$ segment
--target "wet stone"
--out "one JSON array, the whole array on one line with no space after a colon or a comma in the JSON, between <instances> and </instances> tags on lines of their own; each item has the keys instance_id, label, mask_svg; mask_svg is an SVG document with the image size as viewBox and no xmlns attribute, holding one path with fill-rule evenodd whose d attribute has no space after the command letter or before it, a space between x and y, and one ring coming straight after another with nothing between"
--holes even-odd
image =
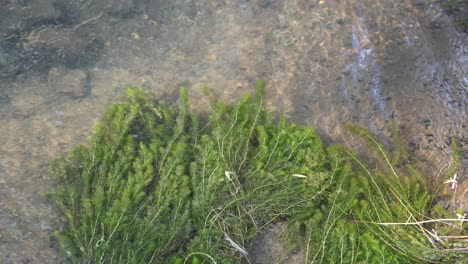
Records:
<instances>
[{"instance_id":1,"label":"wet stone","mask_svg":"<svg viewBox=\"0 0 468 264\"><path fill-rule=\"evenodd\" d=\"M5 66L8 64L7 58L8 56L6 53L1 50L0 51L0 67Z\"/></svg>"},{"instance_id":2,"label":"wet stone","mask_svg":"<svg viewBox=\"0 0 468 264\"><path fill-rule=\"evenodd\" d=\"M428 142L432 142L434 139L434 134L430 133L426 133L426 135L425 135Z\"/></svg>"},{"instance_id":3,"label":"wet stone","mask_svg":"<svg viewBox=\"0 0 468 264\"><path fill-rule=\"evenodd\" d=\"M32 263L34 261L32 257L26 256L22 258L21 263L28 264L28 263Z\"/></svg>"},{"instance_id":4,"label":"wet stone","mask_svg":"<svg viewBox=\"0 0 468 264\"><path fill-rule=\"evenodd\" d=\"M122 16L126 16L130 15L134 10L135 12L135 4L133 0L111 0L109 4L109 12L111 15Z\"/></svg>"},{"instance_id":5,"label":"wet stone","mask_svg":"<svg viewBox=\"0 0 468 264\"><path fill-rule=\"evenodd\" d=\"M409 148L411 151L415 151L420 149L420 144L416 141L418 140L414 140L414 139L410 141L409 144Z\"/></svg>"},{"instance_id":6,"label":"wet stone","mask_svg":"<svg viewBox=\"0 0 468 264\"><path fill-rule=\"evenodd\" d=\"M11 100L10 99L9 95L5 94L7 95L0 95L0 103L5 104L10 103Z\"/></svg>"},{"instance_id":7,"label":"wet stone","mask_svg":"<svg viewBox=\"0 0 468 264\"><path fill-rule=\"evenodd\" d=\"M50 28L45 28L39 31L33 31L28 35L27 39L29 45L38 46L42 46L46 48L54 49L63 48L68 46L72 44L72 35L71 31L59 28L49 27Z\"/></svg>"},{"instance_id":8,"label":"wet stone","mask_svg":"<svg viewBox=\"0 0 468 264\"><path fill-rule=\"evenodd\" d=\"M162 24L168 24L171 20L176 18L178 19L185 18L193 21L199 10L197 8L195 1L174 1L164 0L162 1L149 1L147 5L146 13L152 20Z\"/></svg>"},{"instance_id":9,"label":"wet stone","mask_svg":"<svg viewBox=\"0 0 468 264\"><path fill-rule=\"evenodd\" d=\"M7 1L7 3L3 3L0 1L1 6L0 11L0 31L1 31L15 27L20 30L23 30L29 27L42 23L52 23L59 19L61 15L60 11L55 8L56 0L36 0L32 1Z\"/></svg>"},{"instance_id":10,"label":"wet stone","mask_svg":"<svg viewBox=\"0 0 468 264\"><path fill-rule=\"evenodd\" d=\"M87 96L90 92L90 74L82 70L75 69L71 70L64 67L54 67L49 71L48 76L48 80L49 84L54 90L58 95L62 95L67 96L73 98L82 98Z\"/></svg>"},{"instance_id":11,"label":"wet stone","mask_svg":"<svg viewBox=\"0 0 468 264\"><path fill-rule=\"evenodd\" d=\"M415 6L421 9L426 8L428 4L429 3L425 0L416 0L413 2L414 6Z\"/></svg>"},{"instance_id":12,"label":"wet stone","mask_svg":"<svg viewBox=\"0 0 468 264\"><path fill-rule=\"evenodd\" d=\"M273 0L258 0L256 1L259 7L264 8L274 8L278 7L281 3L283 1Z\"/></svg>"},{"instance_id":13,"label":"wet stone","mask_svg":"<svg viewBox=\"0 0 468 264\"><path fill-rule=\"evenodd\" d=\"M63 50L63 64L69 68L76 68L89 67L95 64L100 58L102 54L102 50L104 49L104 40L100 38L91 36L81 36L77 34L73 36L73 45L69 45L68 47Z\"/></svg>"},{"instance_id":14,"label":"wet stone","mask_svg":"<svg viewBox=\"0 0 468 264\"><path fill-rule=\"evenodd\" d=\"M59 11L55 9L55 6L56 0L38 0L34 1L31 1L31 5L29 7L29 12L27 15L28 18L38 20L38 21L43 20L53 20L58 19L60 15L61 15Z\"/></svg>"},{"instance_id":15,"label":"wet stone","mask_svg":"<svg viewBox=\"0 0 468 264\"><path fill-rule=\"evenodd\" d=\"M431 124L431 120L427 119L423 119L420 121L421 125L422 123L427 130L429 128Z\"/></svg>"}]
</instances>

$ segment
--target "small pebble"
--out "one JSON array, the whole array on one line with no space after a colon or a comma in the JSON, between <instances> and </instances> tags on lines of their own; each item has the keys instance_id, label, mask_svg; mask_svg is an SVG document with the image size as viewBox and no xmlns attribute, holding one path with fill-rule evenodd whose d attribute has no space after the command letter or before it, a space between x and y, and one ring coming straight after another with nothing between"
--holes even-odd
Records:
<instances>
[{"instance_id":1,"label":"small pebble","mask_svg":"<svg viewBox=\"0 0 468 264\"><path fill-rule=\"evenodd\" d=\"M41 229L42 231L49 230L53 230L52 227L45 223L41 223Z\"/></svg>"},{"instance_id":2,"label":"small pebble","mask_svg":"<svg viewBox=\"0 0 468 264\"><path fill-rule=\"evenodd\" d=\"M131 34L131 37L135 40L139 40L140 39L140 35L138 33L134 32Z\"/></svg>"},{"instance_id":3,"label":"small pebble","mask_svg":"<svg viewBox=\"0 0 468 264\"><path fill-rule=\"evenodd\" d=\"M54 123L56 127L60 127L64 126L64 122L62 121L57 120L57 121L54 122Z\"/></svg>"}]
</instances>

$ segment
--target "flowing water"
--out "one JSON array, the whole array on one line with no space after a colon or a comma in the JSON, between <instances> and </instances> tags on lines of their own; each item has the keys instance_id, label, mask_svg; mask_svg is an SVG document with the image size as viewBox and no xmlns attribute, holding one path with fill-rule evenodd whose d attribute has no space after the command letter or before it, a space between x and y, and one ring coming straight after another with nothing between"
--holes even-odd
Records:
<instances>
[{"instance_id":1,"label":"flowing water","mask_svg":"<svg viewBox=\"0 0 468 264\"><path fill-rule=\"evenodd\" d=\"M0 263L60 263L52 230L63 227L62 220L46 197L55 184L50 176L49 165L53 158L70 150L73 145L86 142L94 122L100 118L107 105L127 86L143 86L159 96L173 97L180 85L189 87L193 108L207 108L207 101L202 95L201 85L206 84L225 100L233 102L243 94L252 92L255 80L267 80L268 107L298 123L315 126L328 142L343 142L353 146L353 140L342 130L342 123L348 121L366 126L384 139L391 122L397 125L405 144L422 157L426 157L436 185L444 181L441 173L451 162L450 140L455 137L461 143L463 164L458 177L461 189L451 202L468 210L467 180L468 150L467 106L468 102L468 44L466 34L455 28L450 17L432 0L329 0L325 1L295 0L101 0L0 0Z\"/></svg>"}]
</instances>

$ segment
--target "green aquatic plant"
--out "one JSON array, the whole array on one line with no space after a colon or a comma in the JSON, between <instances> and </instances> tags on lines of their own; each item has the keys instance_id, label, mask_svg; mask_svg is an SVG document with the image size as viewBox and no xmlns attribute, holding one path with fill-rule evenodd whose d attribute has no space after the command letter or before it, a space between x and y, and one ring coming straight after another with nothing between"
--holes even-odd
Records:
<instances>
[{"instance_id":1,"label":"green aquatic plant","mask_svg":"<svg viewBox=\"0 0 468 264\"><path fill-rule=\"evenodd\" d=\"M452 12L457 10L461 7L462 3L465 0L446 0L441 3L441 7L447 11L448 12Z\"/></svg>"},{"instance_id":2,"label":"green aquatic plant","mask_svg":"<svg viewBox=\"0 0 468 264\"><path fill-rule=\"evenodd\" d=\"M468 30L468 18L466 15L465 17L455 20L455 25L460 27L461 29L465 31Z\"/></svg>"},{"instance_id":3,"label":"green aquatic plant","mask_svg":"<svg viewBox=\"0 0 468 264\"><path fill-rule=\"evenodd\" d=\"M458 237L466 231L462 221L448 223L437 218L450 218L447 210L433 205L435 196L428 187L427 179L416 166L420 164L403 150L401 142L395 141L395 151L389 152L374 135L365 129L352 125L345 126L364 139L375 149L382 164L381 169L373 169L356 153L339 145L326 149L316 132L310 127L302 127L289 122L284 118L274 118L265 109L264 82L258 82L255 96L246 96L233 106L220 102L209 90L212 112L203 114L189 111L188 91L181 88L177 106L171 106L155 99L152 94L138 88L128 88L118 102L110 106L100 123L96 124L87 146L76 146L70 153L53 161L52 170L58 180L58 187L50 196L63 214L64 227L56 232L61 252L69 263L249 263L251 244L259 234L277 222L286 223L287 228L283 236L290 251L303 244L306 263L402 263L449 262L454 260L461 245L443 239L453 234L453 224L459 227Z\"/></svg>"},{"instance_id":4,"label":"green aquatic plant","mask_svg":"<svg viewBox=\"0 0 468 264\"><path fill-rule=\"evenodd\" d=\"M429 187L429 177L423 175L420 162L403 150L397 139L395 151L391 152L369 130L347 123L346 128L360 137L377 153L381 166L372 169L365 160L352 150L338 145L329 148L329 155L337 160L337 171L334 186L327 198L327 202L316 208L314 216L304 223L306 230L306 263L454 263L461 257L453 247L461 246L442 237L455 229L463 232L464 220L446 216L454 214L438 206L439 215L433 213L436 196Z\"/></svg>"},{"instance_id":5,"label":"green aquatic plant","mask_svg":"<svg viewBox=\"0 0 468 264\"><path fill-rule=\"evenodd\" d=\"M59 177L61 185L52 195L53 199L65 215L67 225L65 231L56 234L64 254L72 263L132 263L149 262L171 256L181 248L178 242L187 239L191 231L189 222L190 206L188 202L191 193L186 161L189 157L189 138L186 132L187 126L185 102L181 101L178 111L161 103L154 102L150 95L139 89L128 89L122 101L109 107L102 122L97 125L87 147L77 145L67 157L57 159L52 166L55 175ZM180 98L186 98L186 94L183 90Z\"/></svg>"},{"instance_id":6,"label":"green aquatic plant","mask_svg":"<svg viewBox=\"0 0 468 264\"><path fill-rule=\"evenodd\" d=\"M159 263L200 262L238 263L243 259L248 259L247 250L253 238L266 227L279 220L292 222L307 217L317 198L331 178L331 171L322 141L312 128L294 125L283 118L275 122L264 108L264 82L259 82L255 97L246 96L234 106L226 105L212 97L213 112L207 115L189 114L187 90L181 89L178 107L172 107L152 99L152 95L137 88L128 89L121 100L109 107L102 122L96 125L87 147L78 146L67 156L56 160L52 167L60 182L60 187L51 195L64 214L67 226L57 236L61 250L71 263Z\"/></svg>"},{"instance_id":7,"label":"green aquatic plant","mask_svg":"<svg viewBox=\"0 0 468 264\"><path fill-rule=\"evenodd\" d=\"M191 165L191 174L194 189L192 218L195 225L202 228L190 245L193 251L212 252L216 255L233 258L245 251L233 245L239 245L244 248L260 231L273 222L286 219L291 220L306 216L308 209L314 205L314 201L330 174L327 158L320 138L311 128L302 128L288 122L283 118L276 122L263 110L264 99L263 90L260 85L255 98L245 97L233 108L213 99L214 112L210 116L205 128L200 131L202 135L194 145L196 152L195 161Z\"/></svg>"}]
</instances>

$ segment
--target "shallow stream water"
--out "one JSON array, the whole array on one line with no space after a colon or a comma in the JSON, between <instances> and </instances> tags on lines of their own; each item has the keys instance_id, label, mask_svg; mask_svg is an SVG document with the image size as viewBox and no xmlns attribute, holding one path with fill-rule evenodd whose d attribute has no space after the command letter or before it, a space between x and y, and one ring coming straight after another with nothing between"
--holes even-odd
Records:
<instances>
[{"instance_id":1,"label":"shallow stream water","mask_svg":"<svg viewBox=\"0 0 468 264\"><path fill-rule=\"evenodd\" d=\"M194 109L205 109L208 102L202 95L201 85L206 84L225 100L234 102L245 93L252 93L255 82L261 78L267 82L268 108L301 124L313 125L329 143L340 142L354 146L353 140L342 128L343 122L349 121L366 126L385 140L390 122L397 124L405 144L418 155L426 158L436 185L443 183L442 172L451 162L450 140L455 137L461 144L463 165L459 173L460 190L452 202L468 211L467 181L468 149L468 48L467 35L456 29L450 17L433 0L319 0L200 0L101 0L0 0L0 263L60 263L52 230L62 227L62 221L46 196L54 185L48 167L53 158L69 151L74 144L85 143L92 130L92 126L126 86L141 86L151 90L157 95L172 99L181 85L188 86Z\"/></svg>"}]
</instances>

